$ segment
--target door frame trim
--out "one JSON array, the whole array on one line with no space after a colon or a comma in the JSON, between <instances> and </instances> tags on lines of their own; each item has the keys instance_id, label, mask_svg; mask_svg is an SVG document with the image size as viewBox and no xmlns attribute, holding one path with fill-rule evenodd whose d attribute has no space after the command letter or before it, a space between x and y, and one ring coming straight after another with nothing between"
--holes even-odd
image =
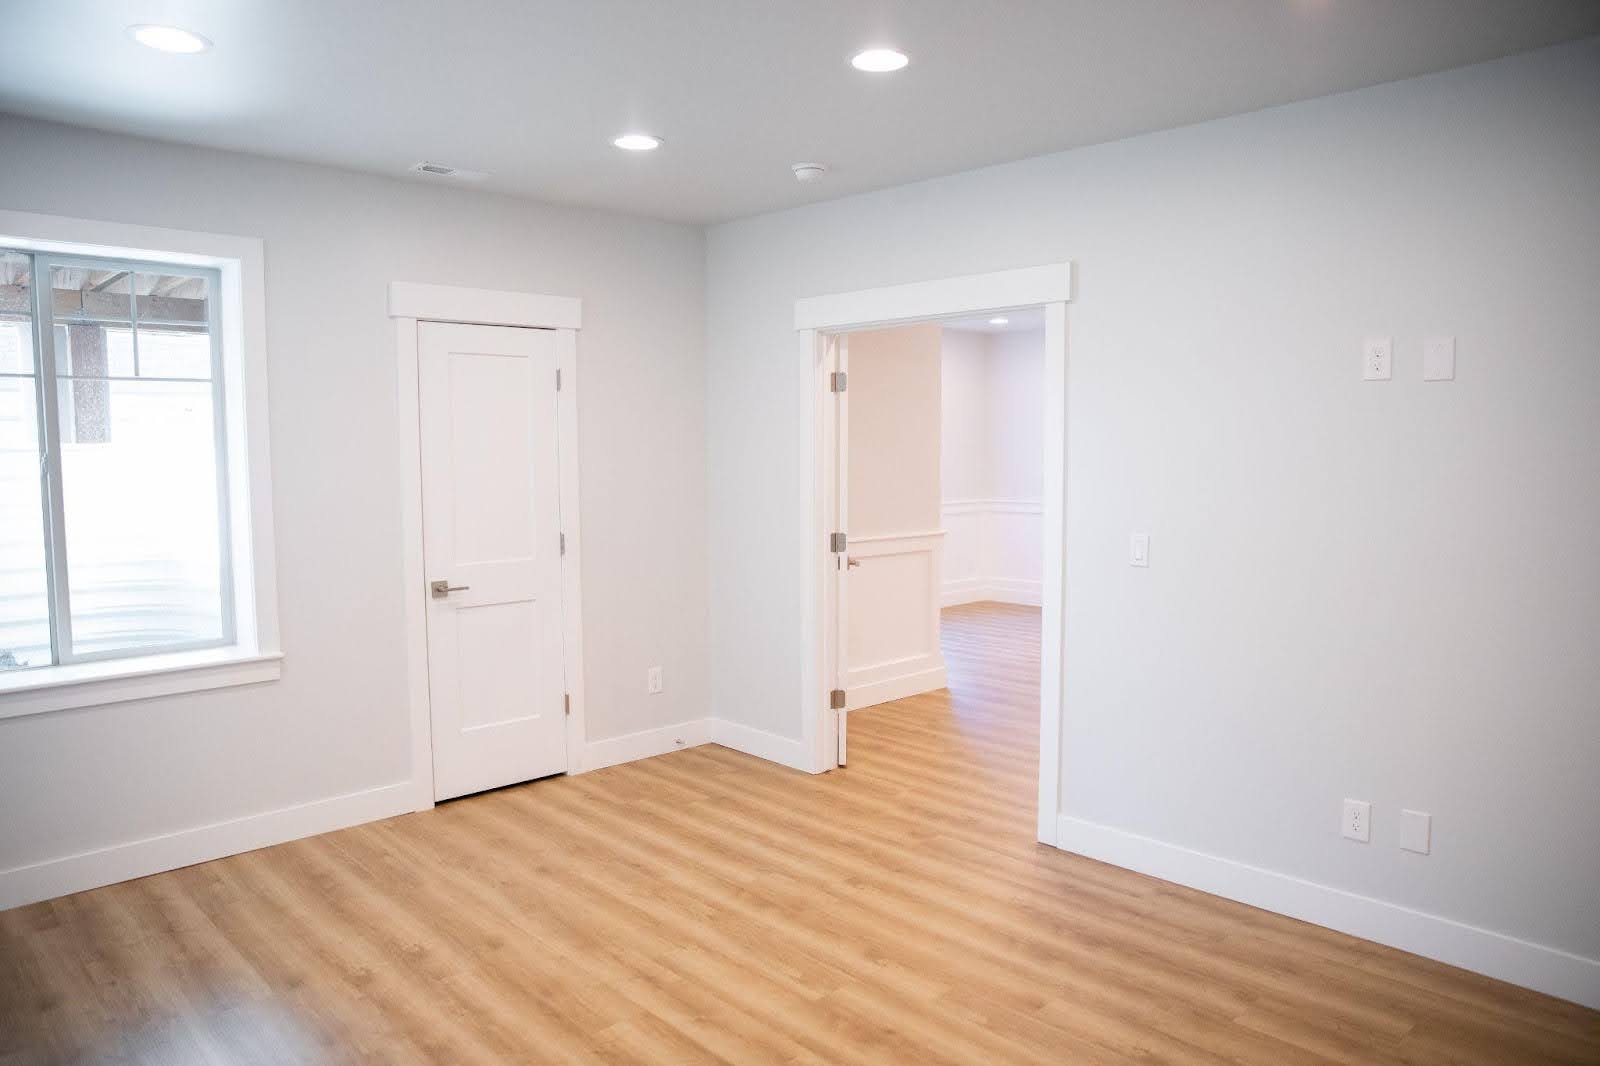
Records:
<instances>
[{"instance_id":1,"label":"door frame trim","mask_svg":"<svg viewBox=\"0 0 1600 1066\"><path fill-rule=\"evenodd\" d=\"M410 747L412 810L427 810L435 805L428 673L419 408L418 324L424 322L510 326L554 330L561 384L557 399L557 438L561 526L567 547L561 558L563 671L571 708L565 726L567 773L581 772L586 733L582 635L581 544L577 415L578 375L575 338L581 326L581 301L577 298L392 281L388 291L388 312L395 329L397 380L396 402L402 537L402 593Z\"/></svg>"},{"instance_id":2,"label":"door frame trim","mask_svg":"<svg viewBox=\"0 0 1600 1066\"><path fill-rule=\"evenodd\" d=\"M795 335L802 379L798 389L802 453L810 456L810 476L803 485L804 533L800 538L801 616L803 646L801 706L802 744L817 774L837 767L836 723L827 700L838 653L827 627L834 594L827 541L828 524L837 487L836 430L828 383L826 340L829 335L1043 306L1045 311L1044 414L1044 453L1041 538L1044 549L1041 595L1040 757L1036 840L1053 845L1057 843L1060 800L1064 632L1065 626L1067 329L1066 308L1072 298L1073 268L1070 262L1058 263L798 299L795 304Z\"/></svg>"}]
</instances>

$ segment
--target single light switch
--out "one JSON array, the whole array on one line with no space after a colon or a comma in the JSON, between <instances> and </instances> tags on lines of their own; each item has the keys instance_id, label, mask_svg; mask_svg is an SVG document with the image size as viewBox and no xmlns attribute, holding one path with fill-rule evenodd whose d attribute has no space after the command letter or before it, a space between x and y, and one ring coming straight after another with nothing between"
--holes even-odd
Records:
<instances>
[{"instance_id":1,"label":"single light switch","mask_svg":"<svg viewBox=\"0 0 1600 1066\"><path fill-rule=\"evenodd\" d=\"M1392 375L1392 337L1369 337L1363 343L1363 380L1389 380Z\"/></svg>"},{"instance_id":2,"label":"single light switch","mask_svg":"<svg viewBox=\"0 0 1600 1066\"><path fill-rule=\"evenodd\" d=\"M1133 533L1130 540L1130 555L1129 559L1130 565L1138 567L1149 567L1149 533Z\"/></svg>"},{"instance_id":3,"label":"single light switch","mask_svg":"<svg viewBox=\"0 0 1600 1066\"><path fill-rule=\"evenodd\" d=\"M1400 847L1405 850L1425 854L1430 853L1431 839L1431 815L1425 812L1403 809L1401 813L1401 824Z\"/></svg>"},{"instance_id":4,"label":"single light switch","mask_svg":"<svg viewBox=\"0 0 1600 1066\"><path fill-rule=\"evenodd\" d=\"M1428 381L1446 381L1453 380L1455 367L1455 338L1451 336L1432 336L1425 339L1423 349L1423 380Z\"/></svg>"}]
</instances>

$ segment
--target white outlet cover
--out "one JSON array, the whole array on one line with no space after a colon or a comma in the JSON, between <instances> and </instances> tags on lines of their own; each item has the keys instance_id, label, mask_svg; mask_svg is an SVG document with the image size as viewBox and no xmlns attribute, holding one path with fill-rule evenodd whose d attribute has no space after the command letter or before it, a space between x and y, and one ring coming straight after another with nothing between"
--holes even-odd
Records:
<instances>
[{"instance_id":1,"label":"white outlet cover","mask_svg":"<svg viewBox=\"0 0 1600 1066\"><path fill-rule=\"evenodd\" d=\"M1423 381L1447 381L1455 379L1455 338L1451 336L1431 336L1425 339L1423 347Z\"/></svg>"},{"instance_id":2,"label":"white outlet cover","mask_svg":"<svg viewBox=\"0 0 1600 1066\"><path fill-rule=\"evenodd\" d=\"M657 694L663 692L663 683L662 668L658 666L647 669L647 691L651 694Z\"/></svg>"},{"instance_id":3,"label":"white outlet cover","mask_svg":"<svg viewBox=\"0 0 1600 1066\"><path fill-rule=\"evenodd\" d=\"M1431 814L1424 812L1407 809L1401 811L1400 844L1402 849L1422 854L1429 854L1431 847Z\"/></svg>"},{"instance_id":4,"label":"white outlet cover","mask_svg":"<svg viewBox=\"0 0 1600 1066\"><path fill-rule=\"evenodd\" d=\"M1370 824L1371 806L1369 802L1345 798L1341 826L1341 836L1364 843L1370 841Z\"/></svg>"},{"instance_id":5,"label":"white outlet cover","mask_svg":"<svg viewBox=\"0 0 1600 1066\"><path fill-rule=\"evenodd\" d=\"M1363 340L1362 353L1363 380L1389 380L1392 376L1392 337L1370 337Z\"/></svg>"},{"instance_id":6,"label":"white outlet cover","mask_svg":"<svg viewBox=\"0 0 1600 1066\"><path fill-rule=\"evenodd\" d=\"M1129 564L1136 567L1149 567L1149 542L1150 538L1148 533L1132 533L1130 539L1130 545Z\"/></svg>"}]
</instances>

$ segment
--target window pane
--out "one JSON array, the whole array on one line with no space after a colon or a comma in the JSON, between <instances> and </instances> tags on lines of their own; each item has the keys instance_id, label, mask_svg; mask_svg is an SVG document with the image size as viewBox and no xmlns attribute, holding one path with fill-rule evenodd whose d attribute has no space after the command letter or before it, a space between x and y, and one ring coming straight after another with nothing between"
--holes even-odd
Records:
<instances>
[{"instance_id":1,"label":"window pane","mask_svg":"<svg viewBox=\"0 0 1600 1066\"><path fill-rule=\"evenodd\" d=\"M221 605L219 513L212 391L210 383L112 380L95 382L105 388L107 417L104 438L63 441L62 458L68 577L74 655L87 655L219 640L225 635Z\"/></svg>"},{"instance_id":2,"label":"window pane","mask_svg":"<svg viewBox=\"0 0 1600 1066\"><path fill-rule=\"evenodd\" d=\"M0 374L16 373L33 374L34 366L31 328L32 318L31 259L15 252L0 251Z\"/></svg>"},{"instance_id":3,"label":"window pane","mask_svg":"<svg viewBox=\"0 0 1600 1066\"><path fill-rule=\"evenodd\" d=\"M131 336L130 295L133 275L126 271L56 266L51 269L52 304L55 326L53 337L59 431L63 444L105 442L110 431L110 394L104 378L110 373L132 373L132 347L127 353L128 366L111 367L111 334L120 333Z\"/></svg>"},{"instance_id":4,"label":"window pane","mask_svg":"<svg viewBox=\"0 0 1600 1066\"><path fill-rule=\"evenodd\" d=\"M138 340L139 375L145 377L172 377L206 379L211 377L211 345L208 309L210 296L207 278L139 273L134 280L138 294Z\"/></svg>"},{"instance_id":5,"label":"window pane","mask_svg":"<svg viewBox=\"0 0 1600 1066\"><path fill-rule=\"evenodd\" d=\"M49 588L45 549L36 384L31 377L0 377L0 671L50 664Z\"/></svg>"}]
</instances>

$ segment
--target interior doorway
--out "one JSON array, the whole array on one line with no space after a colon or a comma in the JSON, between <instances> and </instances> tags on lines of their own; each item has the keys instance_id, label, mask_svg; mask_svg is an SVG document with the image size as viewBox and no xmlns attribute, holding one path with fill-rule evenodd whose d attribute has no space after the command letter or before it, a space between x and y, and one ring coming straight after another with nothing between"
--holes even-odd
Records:
<instances>
[{"instance_id":1,"label":"interior doorway","mask_svg":"<svg viewBox=\"0 0 1600 1066\"><path fill-rule=\"evenodd\" d=\"M582 327L582 301L569 297L394 281L389 287L389 314L395 328L397 442L402 544L401 600L404 612L413 809L424 811L443 799L586 766L579 489L577 336Z\"/></svg>"},{"instance_id":2,"label":"interior doorway","mask_svg":"<svg viewBox=\"0 0 1600 1066\"><path fill-rule=\"evenodd\" d=\"M1043 356L1039 394L1041 437L1040 548L1039 769L1036 838L1051 845L1057 840L1062 714L1061 664L1064 611L1065 506L1066 305L1071 295L1071 264L1060 264L800 300L795 311L799 345L813 386L805 396L804 424L814 461L804 573L807 581L804 739L813 752L816 772L834 769L848 759L848 713L849 651L845 634L851 597L849 502L846 462L850 443L849 379L851 367L849 334L871 328L987 317L1035 309L1042 318Z\"/></svg>"}]
</instances>

